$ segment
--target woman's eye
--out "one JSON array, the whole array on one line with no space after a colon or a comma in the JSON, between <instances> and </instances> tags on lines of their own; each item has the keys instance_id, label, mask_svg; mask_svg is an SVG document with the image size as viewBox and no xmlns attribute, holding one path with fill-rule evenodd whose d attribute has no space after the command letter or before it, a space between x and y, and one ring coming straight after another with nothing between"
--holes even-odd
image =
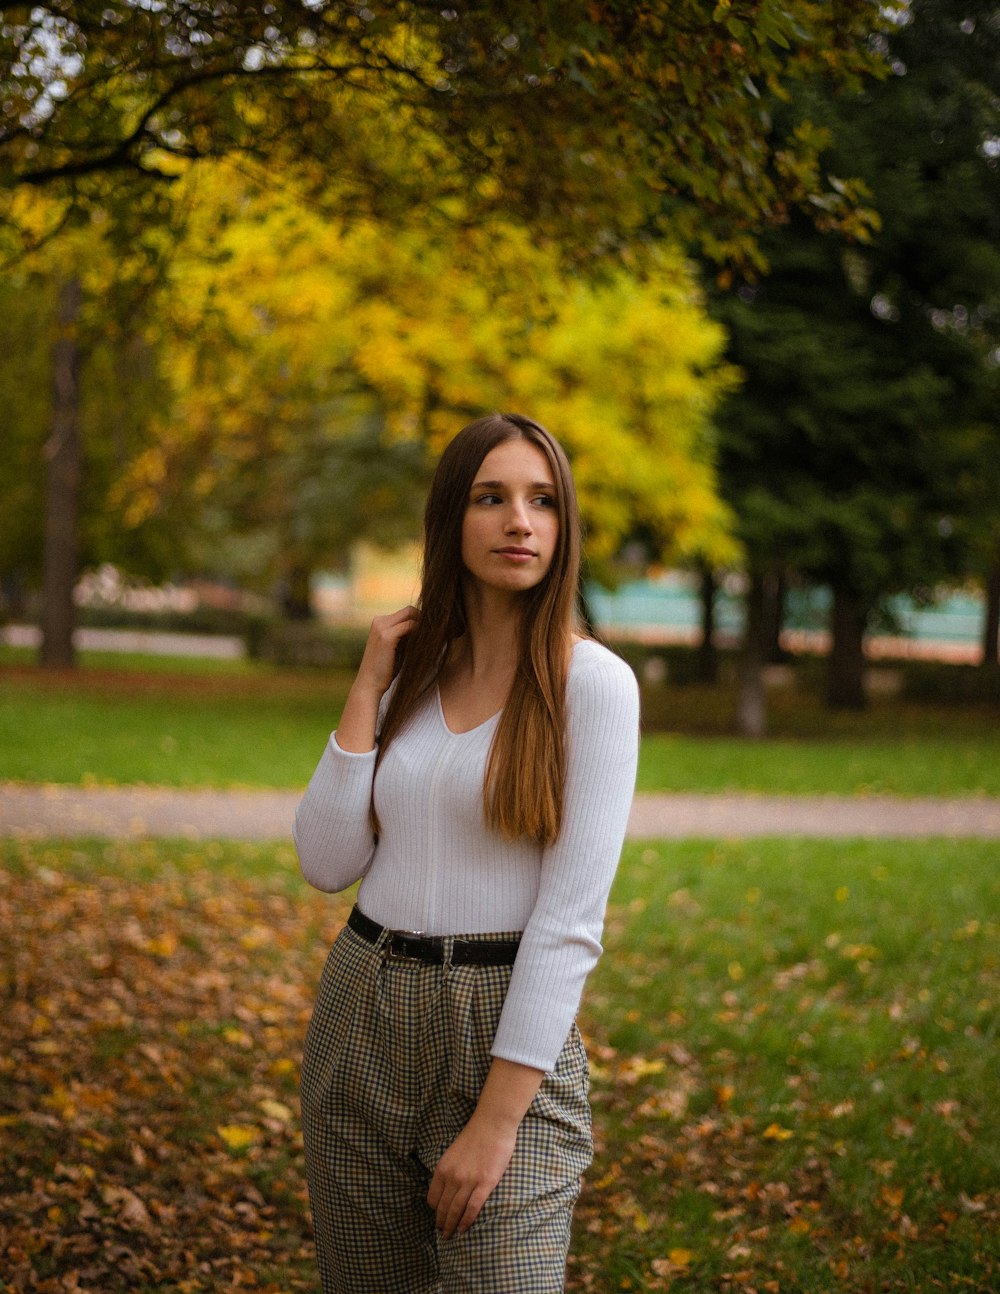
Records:
<instances>
[{"instance_id":1,"label":"woman's eye","mask_svg":"<svg viewBox=\"0 0 1000 1294\"><path fill-rule=\"evenodd\" d=\"M484 503L493 504L501 502L500 497L495 494L484 494L477 497L475 501L478 503Z\"/></svg>"},{"instance_id":2,"label":"woman's eye","mask_svg":"<svg viewBox=\"0 0 1000 1294\"><path fill-rule=\"evenodd\" d=\"M533 501L540 506L548 508L555 507L556 505L556 501L554 497L550 495L541 495L536 497Z\"/></svg>"}]
</instances>

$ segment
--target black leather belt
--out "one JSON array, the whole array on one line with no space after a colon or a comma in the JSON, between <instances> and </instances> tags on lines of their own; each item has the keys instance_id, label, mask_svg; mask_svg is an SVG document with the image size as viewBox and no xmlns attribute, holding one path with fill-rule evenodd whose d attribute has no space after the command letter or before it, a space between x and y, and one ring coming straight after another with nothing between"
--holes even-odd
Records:
<instances>
[{"instance_id":1,"label":"black leather belt","mask_svg":"<svg viewBox=\"0 0 1000 1294\"><path fill-rule=\"evenodd\" d=\"M387 956L410 959L431 964L444 964L446 941L445 936L429 936L411 932L389 931L364 915L356 905L348 918L348 926L373 946L385 935L382 947ZM510 965L514 963L519 945L519 939L490 940L453 937L451 959L452 965Z\"/></svg>"}]
</instances>

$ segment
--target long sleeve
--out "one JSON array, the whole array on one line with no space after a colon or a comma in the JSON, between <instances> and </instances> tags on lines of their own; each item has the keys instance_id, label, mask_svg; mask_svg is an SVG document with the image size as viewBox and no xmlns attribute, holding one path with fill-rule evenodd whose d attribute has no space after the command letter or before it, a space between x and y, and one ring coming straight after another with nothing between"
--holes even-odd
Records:
<instances>
[{"instance_id":1,"label":"long sleeve","mask_svg":"<svg viewBox=\"0 0 1000 1294\"><path fill-rule=\"evenodd\" d=\"M347 888L365 874L376 846L368 814L377 752L353 753L342 750L333 733L297 809L293 830L293 837L304 877L313 886L326 892L336 892Z\"/></svg>"},{"instance_id":2,"label":"long sleeve","mask_svg":"<svg viewBox=\"0 0 1000 1294\"><path fill-rule=\"evenodd\" d=\"M562 824L558 839L546 850L526 838L509 841L487 826L483 812L483 783L496 717L461 735L448 730L436 689L432 689L393 742L380 765L375 794L381 828L377 848L368 822L376 755L343 752L333 735L299 806L293 833L304 876L316 888L338 892L363 877L357 902L367 916L388 928L438 934L522 931L522 939L492 1051L493 1055L546 1070L553 1069L576 1012L586 976L598 958L607 897L619 858L634 787L638 742L638 689L632 670L618 657L590 639L576 643L567 682L567 762Z\"/></svg>"},{"instance_id":3,"label":"long sleeve","mask_svg":"<svg viewBox=\"0 0 1000 1294\"><path fill-rule=\"evenodd\" d=\"M608 895L619 860L634 789L638 748L639 702L636 680L628 665L604 651L600 658L571 678L568 694L568 761L562 827L557 841L543 853L537 897L524 932L491 1054L549 1071L553 1069L578 1007L585 979L602 951L601 936Z\"/></svg>"}]
</instances>

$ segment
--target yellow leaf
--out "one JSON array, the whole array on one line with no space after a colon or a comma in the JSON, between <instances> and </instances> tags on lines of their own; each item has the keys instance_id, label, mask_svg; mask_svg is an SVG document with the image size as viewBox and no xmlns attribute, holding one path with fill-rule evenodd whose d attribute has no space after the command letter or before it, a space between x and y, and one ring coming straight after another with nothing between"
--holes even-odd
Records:
<instances>
[{"instance_id":1,"label":"yellow leaf","mask_svg":"<svg viewBox=\"0 0 1000 1294\"><path fill-rule=\"evenodd\" d=\"M259 1108L270 1118L283 1122L289 1122L293 1117L293 1112L291 1108L283 1103L272 1099L264 1099L259 1102Z\"/></svg>"},{"instance_id":2,"label":"yellow leaf","mask_svg":"<svg viewBox=\"0 0 1000 1294\"><path fill-rule=\"evenodd\" d=\"M156 956L167 958L173 955L176 951L178 943L177 935L173 931L168 931L155 938L148 940L145 944L145 951Z\"/></svg>"},{"instance_id":3,"label":"yellow leaf","mask_svg":"<svg viewBox=\"0 0 1000 1294\"><path fill-rule=\"evenodd\" d=\"M667 1277L684 1275L687 1271L695 1256L694 1251L682 1247L678 1247L669 1251L668 1258L654 1259L651 1264L653 1272L658 1275Z\"/></svg>"},{"instance_id":4,"label":"yellow leaf","mask_svg":"<svg viewBox=\"0 0 1000 1294\"><path fill-rule=\"evenodd\" d=\"M253 1044L252 1038L243 1030L236 1027L228 1027L222 1030L222 1038L227 1042L245 1049L250 1049Z\"/></svg>"},{"instance_id":5,"label":"yellow leaf","mask_svg":"<svg viewBox=\"0 0 1000 1294\"><path fill-rule=\"evenodd\" d=\"M31 1051L37 1054L44 1055L55 1055L60 1053L62 1049L61 1044L57 1041L53 1039L41 1039L37 1040L31 1040L28 1044Z\"/></svg>"},{"instance_id":6,"label":"yellow leaf","mask_svg":"<svg viewBox=\"0 0 1000 1294\"><path fill-rule=\"evenodd\" d=\"M782 1141L790 1139L794 1136L794 1132L781 1126L776 1123L772 1123L766 1128L762 1134L762 1138L768 1140Z\"/></svg>"},{"instance_id":7,"label":"yellow leaf","mask_svg":"<svg viewBox=\"0 0 1000 1294\"><path fill-rule=\"evenodd\" d=\"M217 1127L216 1132L230 1150L243 1150L259 1141L262 1135L260 1129L255 1126L249 1125L232 1124Z\"/></svg>"},{"instance_id":8,"label":"yellow leaf","mask_svg":"<svg viewBox=\"0 0 1000 1294\"><path fill-rule=\"evenodd\" d=\"M811 1231L811 1224L807 1219L800 1217L796 1217L789 1223L789 1229L792 1234L799 1235L804 1235Z\"/></svg>"}]
</instances>

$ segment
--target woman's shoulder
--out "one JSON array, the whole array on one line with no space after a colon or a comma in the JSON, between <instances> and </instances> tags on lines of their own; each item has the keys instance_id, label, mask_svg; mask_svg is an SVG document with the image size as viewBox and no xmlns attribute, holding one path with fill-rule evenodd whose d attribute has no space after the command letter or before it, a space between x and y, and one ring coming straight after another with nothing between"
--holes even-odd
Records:
<instances>
[{"instance_id":1,"label":"woman's shoulder","mask_svg":"<svg viewBox=\"0 0 1000 1294\"><path fill-rule=\"evenodd\" d=\"M637 681L633 670L622 658L599 642L589 638L578 638L573 646L568 675L568 689L571 693L599 678L605 681L604 686L621 694L634 695L637 691Z\"/></svg>"}]
</instances>

